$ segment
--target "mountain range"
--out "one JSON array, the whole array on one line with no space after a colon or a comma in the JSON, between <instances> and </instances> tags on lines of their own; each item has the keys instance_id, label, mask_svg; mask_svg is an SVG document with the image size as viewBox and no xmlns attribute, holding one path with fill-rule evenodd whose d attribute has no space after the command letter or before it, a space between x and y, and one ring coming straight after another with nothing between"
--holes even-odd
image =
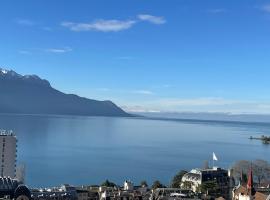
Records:
<instances>
[{"instance_id":1,"label":"mountain range","mask_svg":"<svg viewBox=\"0 0 270 200\"><path fill-rule=\"evenodd\" d=\"M40 114L63 115L72 115L95 116L116 116L125 117L132 116L110 101L99 101L82 97L72 94L66 94L53 88L48 80L42 79L36 75L21 75L12 70L8 70L0 68L0 113L32 114Z\"/></svg>"}]
</instances>

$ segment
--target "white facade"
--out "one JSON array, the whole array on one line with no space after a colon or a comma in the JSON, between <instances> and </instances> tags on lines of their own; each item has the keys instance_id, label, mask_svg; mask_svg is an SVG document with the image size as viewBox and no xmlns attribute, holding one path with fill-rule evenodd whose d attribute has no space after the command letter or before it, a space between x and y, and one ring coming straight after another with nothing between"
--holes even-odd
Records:
<instances>
[{"instance_id":1,"label":"white facade","mask_svg":"<svg viewBox=\"0 0 270 200\"><path fill-rule=\"evenodd\" d=\"M134 188L134 187L131 181L127 181L127 179L124 183L124 190L129 191L129 190L133 190Z\"/></svg>"},{"instance_id":2,"label":"white facade","mask_svg":"<svg viewBox=\"0 0 270 200\"><path fill-rule=\"evenodd\" d=\"M198 188L202 183L201 176L201 172L193 170L190 170L192 171L188 173L183 176L181 181L182 183L181 182L181 187L184 187L184 183L186 182L190 183L190 188L193 192L197 192Z\"/></svg>"},{"instance_id":3,"label":"white facade","mask_svg":"<svg viewBox=\"0 0 270 200\"><path fill-rule=\"evenodd\" d=\"M0 176L3 177L8 177L15 178L16 160L17 154L16 156L17 150L16 151L17 146L17 141L16 136L13 135L11 131L10 132L4 131L0 131Z\"/></svg>"},{"instance_id":4,"label":"white facade","mask_svg":"<svg viewBox=\"0 0 270 200\"><path fill-rule=\"evenodd\" d=\"M223 190L227 190L227 189L230 185L230 181L228 175L228 171L217 167L212 167L214 168L204 169L193 169L189 172L185 174L182 178L181 182L181 187L187 189L187 188L192 190L194 192L198 192L200 191L200 187L199 186L204 182L215 180L220 182L222 186L221 186Z\"/></svg>"}]
</instances>

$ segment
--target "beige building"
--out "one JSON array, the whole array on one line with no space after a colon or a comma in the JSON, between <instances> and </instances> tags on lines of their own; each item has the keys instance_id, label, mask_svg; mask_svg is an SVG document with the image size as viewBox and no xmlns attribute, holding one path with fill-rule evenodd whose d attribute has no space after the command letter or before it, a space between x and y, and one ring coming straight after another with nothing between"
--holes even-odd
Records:
<instances>
[{"instance_id":1,"label":"beige building","mask_svg":"<svg viewBox=\"0 0 270 200\"><path fill-rule=\"evenodd\" d=\"M0 133L0 176L3 177L9 177L14 178L15 176L16 170L16 166L17 148L17 141L16 136L11 132L13 131L7 131L1 130Z\"/></svg>"},{"instance_id":2,"label":"beige building","mask_svg":"<svg viewBox=\"0 0 270 200\"><path fill-rule=\"evenodd\" d=\"M81 189L77 189L76 192L77 192L78 200L89 200L88 197L88 191L86 190Z\"/></svg>"},{"instance_id":3,"label":"beige building","mask_svg":"<svg viewBox=\"0 0 270 200\"><path fill-rule=\"evenodd\" d=\"M249 172L248 181L246 185L244 186L241 184L234 188L232 192L232 200L268 200L270 199L270 195L269 194L265 194L257 191L256 190L253 183L253 176L252 167Z\"/></svg>"},{"instance_id":4,"label":"beige building","mask_svg":"<svg viewBox=\"0 0 270 200\"><path fill-rule=\"evenodd\" d=\"M254 195L250 195L248 189L246 187L239 185L241 186L236 187L233 192L232 199L235 200L268 200L269 198L269 196L264 194L260 192L255 192L255 194Z\"/></svg>"}]
</instances>

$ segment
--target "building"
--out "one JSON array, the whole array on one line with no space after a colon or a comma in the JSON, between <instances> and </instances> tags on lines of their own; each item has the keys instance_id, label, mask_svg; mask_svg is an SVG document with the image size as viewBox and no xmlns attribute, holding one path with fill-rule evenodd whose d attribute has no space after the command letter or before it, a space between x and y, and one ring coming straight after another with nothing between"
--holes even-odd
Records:
<instances>
[{"instance_id":1,"label":"building","mask_svg":"<svg viewBox=\"0 0 270 200\"><path fill-rule=\"evenodd\" d=\"M77 193L76 188L67 184L65 184L59 187L48 188L40 189L31 189L31 200L78 200L78 196Z\"/></svg>"},{"instance_id":2,"label":"building","mask_svg":"<svg viewBox=\"0 0 270 200\"><path fill-rule=\"evenodd\" d=\"M99 187L99 200L149 200L150 195L148 191L146 186L141 190L142 187L140 186L134 186L132 182L130 181L125 181L123 187L119 187L117 186L113 187L109 187L103 186Z\"/></svg>"},{"instance_id":3,"label":"building","mask_svg":"<svg viewBox=\"0 0 270 200\"><path fill-rule=\"evenodd\" d=\"M199 187L202 183L202 177L201 179L202 174L201 171L203 170L197 169L192 169L191 171L185 174L182 178L181 188L190 189L194 192L197 192L199 189Z\"/></svg>"},{"instance_id":4,"label":"building","mask_svg":"<svg viewBox=\"0 0 270 200\"><path fill-rule=\"evenodd\" d=\"M223 169L218 167L212 167L214 168L204 169L193 169L189 172L185 174L182 178L181 188L190 189L194 192L199 193L205 192L206 193L217 197L222 196L226 199L228 199L230 195L230 189L231 187L230 182L230 178L228 174L228 170ZM213 186L209 187L209 189L207 188L207 184L209 185L215 185L215 189L213 189ZM205 190L207 191L202 191Z\"/></svg>"},{"instance_id":5,"label":"building","mask_svg":"<svg viewBox=\"0 0 270 200\"><path fill-rule=\"evenodd\" d=\"M199 200L199 199L193 192L189 190L185 190L178 188L159 188L152 190L152 193L149 199L150 200L184 200L182 199L189 200Z\"/></svg>"},{"instance_id":6,"label":"building","mask_svg":"<svg viewBox=\"0 0 270 200\"><path fill-rule=\"evenodd\" d=\"M240 185L236 187L233 191L232 199L235 200L267 200L268 197L269 196L260 192L255 192L254 195L250 196L249 192L247 188L241 185Z\"/></svg>"},{"instance_id":7,"label":"building","mask_svg":"<svg viewBox=\"0 0 270 200\"><path fill-rule=\"evenodd\" d=\"M253 179L253 175L252 170L251 168L249 173L248 180L246 186L244 186L240 183L238 186L233 189L232 194L232 200L268 200L270 199L270 195L257 191L256 190L254 186Z\"/></svg>"},{"instance_id":8,"label":"building","mask_svg":"<svg viewBox=\"0 0 270 200\"><path fill-rule=\"evenodd\" d=\"M99 198L99 186L81 186L76 188L78 196L78 200L85 200L87 197L87 200L98 200Z\"/></svg>"},{"instance_id":9,"label":"building","mask_svg":"<svg viewBox=\"0 0 270 200\"><path fill-rule=\"evenodd\" d=\"M31 193L29 189L24 185L20 184L17 179L13 179L9 177L0 177L0 198L12 199L19 200L30 200L31 198Z\"/></svg>"},{"instance_id":10,"label":"building","mask_svg":"<svg viewBox=\"0 0 270 200\"><path fill-rule=\"evenodd\" d=\"M131 181L127 181L127 179L124 183L124 190L127 191L135 189L134 188L133 183Z\"/></svg>"},{"instance_id":11,"label":"building","mask_svg":"<svg viewBox=\"0 0 270 200\"><path fill-rule=\"evenodd\" d=\"M13 178L15 177L16 169L16 160L17 154L16 156L17 150L17 141L16 136L12 133L14 132L10 131L0 130L0 175L2 177L9 177Z\"/></svg>"},{"instance_id":12,"label":"building","mask_svg":"<svg viewBox=\"0 0 270 200\"><path fill-rule=\"evenodd\" d=\"M77 195L78 196L78 200L89 200L88 194L89 194L88 190L80 189L76 189Z\"/></svg>"}]
</instances>

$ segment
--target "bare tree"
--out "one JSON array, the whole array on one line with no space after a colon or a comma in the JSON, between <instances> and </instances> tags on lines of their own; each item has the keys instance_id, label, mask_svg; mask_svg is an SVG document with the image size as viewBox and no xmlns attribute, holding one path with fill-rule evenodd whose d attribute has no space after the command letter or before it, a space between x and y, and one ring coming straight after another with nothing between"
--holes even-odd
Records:
<instances>
[{"instance_id":1,"label":"bare tree","mask_svg":"<svg viewBox=\"0 0 270 200\"><path fill-rule=\"evenodd\" d=\"M232 168L233 170L233 174L234 178L239 179L240 179L242 175L247 175L250 169L251 168L252 168L255 181L260 185L263 181L269 181L270 179L270 165L267 161L261 160L250 161L244 160L240 160L235 163Z\"/></svg>"}]
</instances>

